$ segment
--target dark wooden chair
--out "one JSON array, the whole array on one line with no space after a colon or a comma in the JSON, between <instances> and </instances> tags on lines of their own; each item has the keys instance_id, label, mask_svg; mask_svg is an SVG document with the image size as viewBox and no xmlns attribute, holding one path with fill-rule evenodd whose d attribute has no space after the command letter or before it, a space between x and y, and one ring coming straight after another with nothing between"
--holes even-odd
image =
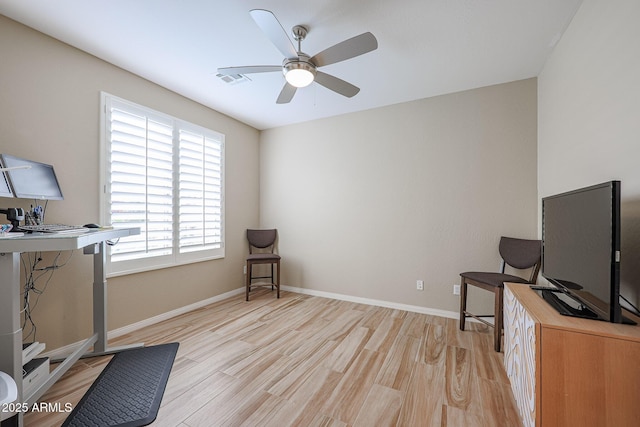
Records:
<instances>
[{"instance_id":1,"label":"dark wooden chair","mask_svg":"<svg viewBox=\"0 0 640 427\"><path fill-rule=\"evenodd\" d=\"M467 272L461 273L460 317L460 330L464 330L466 317L472 317L489 326L494 328L494 350L500 352L501 346L503 323L503 291L505 282L527 283L532 284L536 282L540 266L541 254L541 240L529 240L506 237L501 237L499 245L499 252L502 260L499 272ZM495 293L494 314L486 315L476 315L467 311L467 285L472 285L491 292ZM526 278L504 273L506 264L518 270L531 270L530 277ZM483 317L494 317L494 324L483 319Z\"/></svg>"},{"instance_id":2,"label":"dark wooden chair","mask_svg":"<svg viewBox=\"0 0 640 427\"><path fill-rule=\"evenodd\" d=\"M271 286L276 288L277 299L280 297L280 263L281 257L273 252L277 235L277 229L271 229L263 230L247 229L247 237L249 244L249 254L246 260L246 301L249 301L249 295L252 286ZM258 264L271 264L271 274L268 276L253 276L253 265ZM253 279L264 279L269 277L270 283L253 283ZM274 264L276 268L277 275L274 276Z\"/></svg>"}]
</instances>

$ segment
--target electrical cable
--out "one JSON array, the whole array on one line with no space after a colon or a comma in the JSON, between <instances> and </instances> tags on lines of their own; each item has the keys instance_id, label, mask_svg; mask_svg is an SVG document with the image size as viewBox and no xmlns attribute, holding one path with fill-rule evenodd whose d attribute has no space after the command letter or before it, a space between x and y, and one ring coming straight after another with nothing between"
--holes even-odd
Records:
<instances>
[{"instance_id":1,"label":"electrical cable","mask_svg":"<svg viewBox=\"0 0 640 427\"><path fill-rule=\"evenodd\" d=\"M71 251L70 256L62 263L58 262L62 252L58 252L49 266L38 268L38 264L43 260L41 252L33 253L33 260L31 253L21 254L21 262L23 266L25 280L23 296L23 306L21 313L23 316L23 321L22 328L26 332L29 327L27 334L23 336L23 341L28 341L30 337L34 341L36 340L37 326L32 318L32 314L38 304L40 296L45 292L52 278L55 271L59 268L63 267L68 263L72 256L74 251ZM39 288L37 284L46 278L43 284ZM31 294L35 294L35 300L33 303Z\"/></svg>"}]
</instances>

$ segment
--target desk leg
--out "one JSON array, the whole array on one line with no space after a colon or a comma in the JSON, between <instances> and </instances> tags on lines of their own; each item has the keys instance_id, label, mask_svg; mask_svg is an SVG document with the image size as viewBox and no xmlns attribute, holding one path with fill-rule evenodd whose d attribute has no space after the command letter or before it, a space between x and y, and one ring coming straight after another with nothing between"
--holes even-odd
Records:
<instances>
[{"instance_id":1,"label":"desk leg","mask_svg":"<svg viewBox=\"0 0 640 427\"><path fill-rule=\"evenodd\" d=\"M94 334L98 335L93 351L85 354L81 357L93 357L108 354L116 353L123 350L132 348L143 347L144 343L138 343L130 345L108 348L107 321L107 284L105 267L106 263L106 243L104 241L93 246L88 247L84 249L84 254L93 254L94 273L93 286L93 316Z\"/></svg>"},{"instance_id":2,"label":"desk leg","mask_svg":"<svg viewBox=\"0 0 640 427\"><path fill-rule=\"evenodd\" d=\"M22 388L22 332L20 322L21 289L20 282L20 253L0 253L0 287L2 294L0 301L0 370L12 376L17 384L18 392L18 399L16 403L23 403ZM9 419L5 419L11 414L5 413L1 417L3 426L8 425L22 425L22 413L15 415Z\"/></svg>"},{"instance_id":3,"label":"desk leg","mask_svg":"<svg viewBox=\"0 0 640 427\"><path fill-rule=\"evenodd\" d=\"M94 275L93 288L93 319L94 331L97 335L97 341L94 345L94 353L105 353L107 346L107 285L105 268L106 260L106 245L104 241L99 243L93 256Z\"/></svg>"}]
</instances>

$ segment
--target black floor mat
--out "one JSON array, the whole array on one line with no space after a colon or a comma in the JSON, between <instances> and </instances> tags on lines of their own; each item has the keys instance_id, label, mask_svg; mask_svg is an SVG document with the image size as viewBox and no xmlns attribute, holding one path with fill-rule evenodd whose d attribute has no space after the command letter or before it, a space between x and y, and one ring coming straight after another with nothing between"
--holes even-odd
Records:
<instances>
[{"instance_id":1,"label":"black floor mat","mask_svg":"<svg viewBox=\"0 0 640 427\"><path fill-rule=\"evenodd\" d=\"M154 346L125 350L115 355L65 421L62 426L93 427L124 426L130 427L147 425L155 420L172 366L178 349L178 342Z\"/></svg>"}]
</instances>

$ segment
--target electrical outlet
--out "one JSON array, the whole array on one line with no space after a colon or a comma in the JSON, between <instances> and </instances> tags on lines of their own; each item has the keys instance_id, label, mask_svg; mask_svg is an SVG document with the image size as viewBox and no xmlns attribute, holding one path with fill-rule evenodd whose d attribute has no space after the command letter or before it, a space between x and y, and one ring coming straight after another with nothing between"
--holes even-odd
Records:
<instances>
[{"instance_id":1,"label":"electrical outlet","mask_svg":"<svg viewBox=\"0 0 640 427\"><path fill-rule=\"evenodd\" d=\"M417 280L416 285L417 290L421 290L420 291L424 290L424 281L422 280Z\"/></svg>"},{"instance_id":2,"label":"electrical outlet","mask_svg":"<svg viewBox=\"0 0 640 427\"><path fill-rule=\"evenodd\" d=\"M243 267L243 274L247 275L245 274L247 274L247 268L245 264Z\"/></svg>"},{"instance_id":3,"label":"electrical outlet","mask_svg":"<svg viewBox=\"0 0 640 427\"><path fill-rule=\"evenodd\" d=\"M456 295L460 295L460 284L454 284L453 287L453 294Z\"/></svg>"}]
</instances>

